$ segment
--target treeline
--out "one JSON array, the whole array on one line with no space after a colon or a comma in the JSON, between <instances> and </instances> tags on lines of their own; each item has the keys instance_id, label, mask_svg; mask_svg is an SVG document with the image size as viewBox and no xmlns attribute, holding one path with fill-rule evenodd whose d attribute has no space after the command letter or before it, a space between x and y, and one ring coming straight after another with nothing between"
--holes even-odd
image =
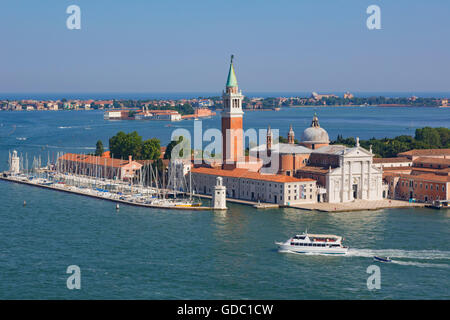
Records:
<instances>
[{"instance_id":1,"label":"treeline","mask_svg":"<svg viewBox=\"0 0 450 320\"><path fill-rule=\"evenodd\" d=\"M371 145L373 153L378 157L388 158L389 157L396 157L398 153L408 151L414 149L437 149L450 148L450 129L443 127L435 128L425 127L420 129L416 129L414 137L407 135L403 135L392 138L386 138L380 139L372 138L368 140L361 140L360 145L364 148L369 149ZM352 147L356 145L356 141L354 137L343 138L342 135L338 135L337 139L330 144L340 144Z\"/></svg>"},{"instance_id":2,"label":"treeline","mask_svg":"<svg viewBox=\"0 0 450 320\"><path fill-rule=\"evenodd\" d=\"M160 140L156 138L145 140L135 131L128 133L121 131L109 139L109 151L112 158L127 160L130 154L135 160L160 160L161 152ZM171 159L172 150L177 145L181 143L190 143L183 136L179 136L176 140L172 141L167 145L165 154L164 155L164 159ZM102 156L105 151L102 140L97 140L95 155ZM181 150L178 156L183 157L183 151Z\"/></svg>"},{"instance_id":3,"label":"treeline","mask_svg":"<svg viewBox=\"0 0 450 320\"><path fill-rule=\"evenodd\" d=\"M134 159L145 160L158 160L161 154L160 147L160 140L156 138L145 140L135 131L127 134L121 131L114 136L109 139L109 150L112 157L119 159L128 159L130 154ZM97 150L99 147L98 142L97 144Z\"/></svg>"}]
</instances>

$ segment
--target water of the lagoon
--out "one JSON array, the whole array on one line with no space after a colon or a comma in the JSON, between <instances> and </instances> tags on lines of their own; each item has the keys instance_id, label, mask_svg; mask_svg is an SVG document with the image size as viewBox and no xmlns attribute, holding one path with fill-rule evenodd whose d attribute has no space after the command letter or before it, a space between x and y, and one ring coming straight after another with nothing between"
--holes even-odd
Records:
<instances>
[{"instance_id":1,"label":"water of the lagoon","mask_svg":"<svg viewBox=\"0 0 450 320\"><path fill-rule=\"evenodd\" d=\"M77 299L81 298L142 299L407 299L450 299L450 212L427 209L399 209L343 213L315 213L292 209L256 210L250 207L230 204L227 213L199 212L180 212L122 206L117 213L114 203L4 182L0 182L0 299ZM159 137L166 145L173 129L180 127L193 128L193 121L183 121L166 128L167 122L104 121L102 111L82 112L0 112L0 169L6 169L9 150L16 149L30 158L40 153L45 161L58 151L73 152L91 152L99 138L107 145L108 138L120 130L128 131L137 130L144 138ZM247 112L244 119L245 127L265 128L269 124L285 135L291 122L298 137L303 129L310 124L313 113L317 111L321 124L334 140L338 134L367 138L414 134L415 128L427 126L450 127L450 110L434 108L301 108L262 112ZM345 243L352 248L349 256L339 257L296 255L277 252L274 241L282 241L307 228L309 232L338 234L345 237ZM391 264L381 264L381 290L371 291L367 289L367 267L376 263L370 258L373 254L388 255L395 261ZM81 267L81 290L68 290L66 269L70 264ZM203 128L219 127L220 123L218 116L203 121Z\"/></svg>"}]
</instances>

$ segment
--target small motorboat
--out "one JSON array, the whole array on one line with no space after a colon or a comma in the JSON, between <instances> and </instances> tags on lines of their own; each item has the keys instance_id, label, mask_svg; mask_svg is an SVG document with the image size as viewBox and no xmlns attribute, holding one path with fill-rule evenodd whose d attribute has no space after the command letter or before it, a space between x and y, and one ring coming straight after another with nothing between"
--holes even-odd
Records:
<instances>
[{"instance_id":1,"label":"small motorboat","mask_svg":"<svg viewBox=\"0 0 450 320\"><path fill-rule=\"evenodd\" d=\"M373 257L375 261L387 263L392 262L392 261L389 257L375 256Z\"/></svg>"}]
</instances>

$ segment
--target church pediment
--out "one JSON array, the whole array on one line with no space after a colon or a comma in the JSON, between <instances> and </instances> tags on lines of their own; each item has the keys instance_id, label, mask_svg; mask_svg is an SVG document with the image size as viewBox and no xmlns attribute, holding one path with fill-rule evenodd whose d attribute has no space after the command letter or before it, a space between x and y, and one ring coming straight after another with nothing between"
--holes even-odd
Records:
<instances>
[{"instance_id":1,"label":"church pediment","mask_svg":"<svg viewBox=\"0 0 450 320\"><path fill-rule=\"evenodd\" d=\"M345 157L373 157L373 155L370 151L363 148L359 146L356 147L347 149L345 153L344 154Z\"/></svg>"}]
</instances>

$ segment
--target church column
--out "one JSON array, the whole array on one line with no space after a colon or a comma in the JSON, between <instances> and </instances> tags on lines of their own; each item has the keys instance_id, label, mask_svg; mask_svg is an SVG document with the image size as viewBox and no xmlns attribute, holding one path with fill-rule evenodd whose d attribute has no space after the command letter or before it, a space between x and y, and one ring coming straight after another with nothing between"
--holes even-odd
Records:
<instances>
[{"instance_id":1,"label":"church column","mask_svg":"<svg viewBox=\"0 0 450 320\"><path fill-rule=\"evenodd\" d=\"M344 202L344 195L345 177L345 164L346 164L342 159L341 168L341 177L340 194L340 202Z\"/></svg>"},{"instance_id":2,"label":"church column","mask_svg":"<svg viewBox=\"0 0 450 320\"><path fill-rule=\"evenodd\" d=\"M370 161L371 160L367 161L368 167L368 178L367 195L367 199L370 200L370 194L371 178L371 165Z\"/></svg>"},{"instance_id":3,"label":"church column","mask_svg":"<svg viewBox=\"0 0 450 320\"><path fill-rule=\"evenodd\" d=\"M352 169L351 171L352 164L351 166L351 161L348 162L349 166L349 178L348 189L349 187L348 194L348 200L351 200L352 198Z\"/></svg>"},{"instance_id":4,"label":"church column","mask_svg":"<svg viewBox=\"0 0 450 320\"><path fill-rule=\"evenodd\" d=\"M363 199L364 199L364 161L361 161L361 171L360 186L360 190L358 190L358 194L360 194L360 198Z\"/></svg>"}]
</instances>

